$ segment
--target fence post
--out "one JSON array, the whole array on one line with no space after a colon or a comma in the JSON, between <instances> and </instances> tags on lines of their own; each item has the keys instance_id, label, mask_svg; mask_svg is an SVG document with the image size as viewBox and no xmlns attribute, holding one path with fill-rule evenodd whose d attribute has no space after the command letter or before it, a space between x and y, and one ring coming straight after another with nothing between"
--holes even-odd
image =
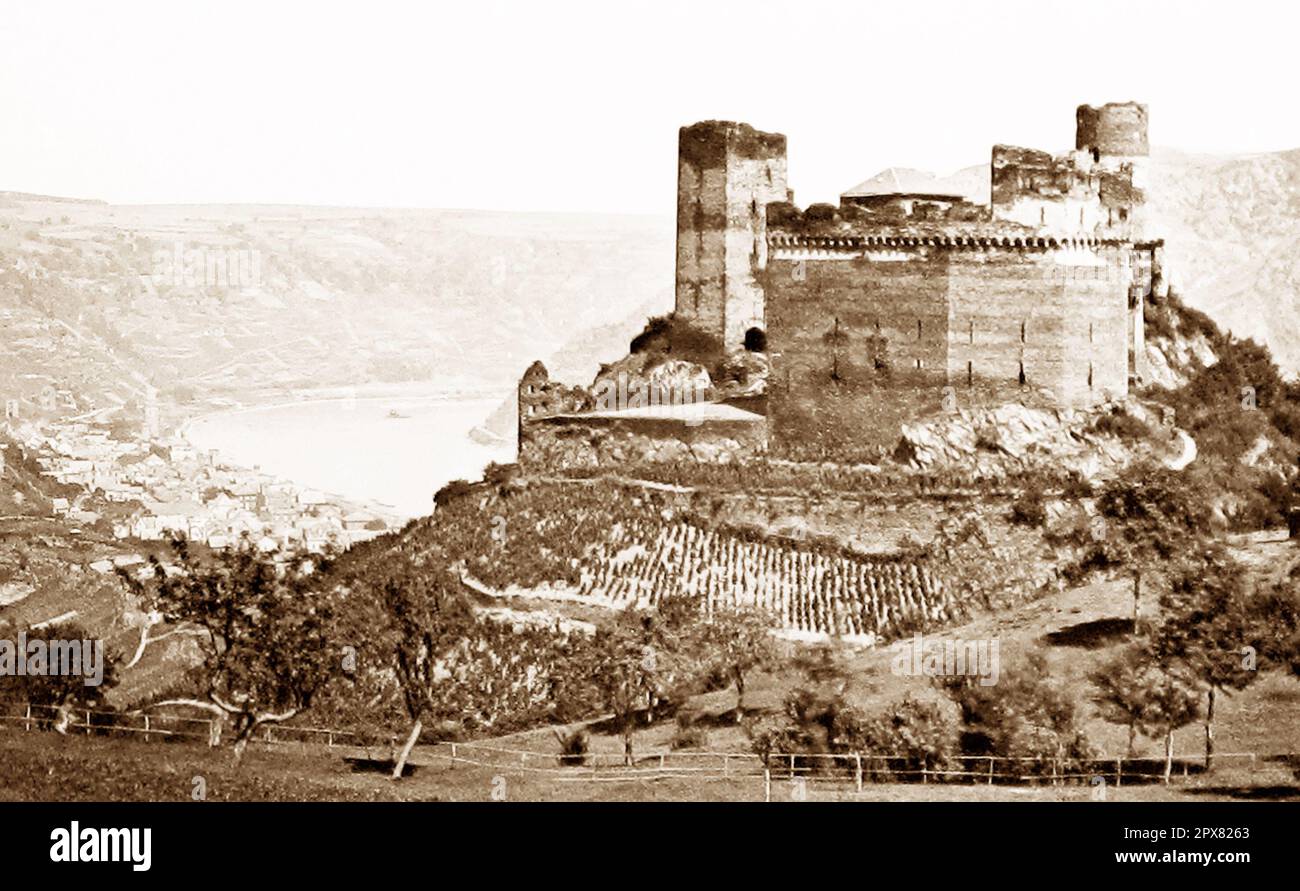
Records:
<instances>
[{"instance_id":1,"label":"fence post","mask_svg":"<svg viewBox=\"0 0 1300 891\"><path fill-rule=\"evenodd\" d=\"M995 756L989 756L989 761L988 784L990 786L994 784L995 774Z\"/></svg>"},{"instance_id":2,"label":"fence post","mask_svg":"<svg viewBox=\"0 0 1300 891\"><path fill-rule=\"evenodd\" d=\"M327 747L333 747L334 743L334 735L331 729L327 734Z\"/></svg>"},{"instance_id":3,"label":"fence post","mask_svg":"<svg viewBox=\"0 0 1300 891\"><path fill-rule=\"evenodd\" d=\"M1120 788L1122 784L1122 768L1123 758L1116 758L1116 788Z\"/></svg>"},{"instance_id":4,"label":"fence post","mask_svg":"<svg viewBox=\"0 0 1300 891\"><path fill-rule=\"evenodd\" d=\"M863 788L863 778L862 759L860 753L855 753L855 784L857 792L862 792Z\"/></svg>"},{"instance_id":5,"label":"fence post","mask_svg":"<svg viewBox=\"0 0 1300 891\"><path fill-rule=\"evenodd\" d=\"M449 769L454 769L456 764L457 750L456 743L452 742L450 745L450 760Z\"/></svg>"},{"instance_id":6,"label":"fence post","mask_svg":"<svg viewBox=\"0 0 1300 891\"><path fill-rule=\"evenodd\" d=\"M662 752L659 757L659 769L662 771L665 767L665 756Z\"/></svg>"},{"instance_id":7,"label":"fence post","mask_svg":"<svg viewBox=\"0 0 1300 891\"><path fill-rule=\"evenodd\" d=\"M723 775L728 777L729 773L729 756L726 752L723 755Z\"/></svg>"},{"instance_id":8,"label":"fence post","mask_svg":"<svg viewBox=\"0 0 1300 891\"><path fill-rule=\"evenodd\" d=\"M765 766L764 769L764 788L765 802L771 802L771 773L769 767Z\"/></svg>"},{"instance_id":9,"label":"fence post","mask_svg":"<svg viewBox=\"0 0 1300 891\"><path fill-rule=\"evenodd\" d=\"M25 715L25 731L31 731L31 706L29 702L26 706Z\"/></svg>"},{"instance_id":10,"label":"fence post","mask_svg":"<svg viewBox=\"0 0 1300 891\"><path fill-rule=\"evenodd\" d=\"M86 715L86 735L90 735L92 731L91 711L87 708Z\"/></svg>"}]
</instances>

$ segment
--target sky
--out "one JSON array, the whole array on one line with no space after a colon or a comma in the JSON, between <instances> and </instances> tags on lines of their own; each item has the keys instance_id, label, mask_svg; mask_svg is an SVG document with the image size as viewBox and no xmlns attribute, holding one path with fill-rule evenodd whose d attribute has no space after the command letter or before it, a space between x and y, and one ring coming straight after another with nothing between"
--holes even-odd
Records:
<instances>
[{"instance_id":1,"label":"sky","mask_svg":"<svg viewBox=\"0 0 1300 891\"><path fill-rule=\"evenodd\" d=\"M101 199L116 203L262 203L672 214L678 127L705 118L741 120L788 136L791 185L800 204L827 200L890 165L946 172L985 161L996 141L1061 151L1072 148L1075 106L1136 99L1150 105L1152 143L1195 152L1258 152L1300 147L1300 115L1295 114L1295 35L1300 9L1275 2L919 2L547 2L392 3L375 0L350 2L81 2L8 3L0 20L0 189Z\"/></svg>"}]
</instances>

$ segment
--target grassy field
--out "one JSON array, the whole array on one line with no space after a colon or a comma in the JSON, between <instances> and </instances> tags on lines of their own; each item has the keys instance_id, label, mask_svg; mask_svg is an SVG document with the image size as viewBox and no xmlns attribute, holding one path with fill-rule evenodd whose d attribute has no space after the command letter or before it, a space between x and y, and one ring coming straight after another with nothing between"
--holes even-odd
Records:
<instances>
[{"instance_id":1,"label":"grassy field","mask_svg":"<svg viewBox=\"0 0 1300 891\"><path fill-rule=\"evenodd\" d=\"M199 788L205 801L765 801L766 793L762 775L719 777L627 777L618 767L595 772L511 766L489 767L455 764L427 753L417 757L415 774L397 783L376 772L354 772L340 750L251 749L240 766L235 766L228 752L190 743L178 744L8 731L0 734L0 801L194 801ZM1095 791L1086 784L1022 786L940 784L866 784L859 794L850 782L810 780L802 785L779 777L771 782L770 801L1093 801ZM1106 798L1111 801L1225 800L1237 798L1300 799L1300 789L1264 772L1248 778L1229 770L1172 784L1107 787Z\"/></svg>"}]
</instances>

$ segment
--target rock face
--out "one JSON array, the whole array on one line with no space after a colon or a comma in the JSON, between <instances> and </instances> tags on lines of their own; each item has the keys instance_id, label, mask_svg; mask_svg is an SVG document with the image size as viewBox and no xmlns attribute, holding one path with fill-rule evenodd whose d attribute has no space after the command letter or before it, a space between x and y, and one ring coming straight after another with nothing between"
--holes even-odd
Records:
<instances>
[{"instance_id":1,"label":"rock face","mask_svg":"<svg viewBox=\"0 0 1300 891\"><path fill-rule=\"evenodd\" d=\"M713 383L707 370L699 364L679 359L665 359L649 353L633 353L614 363L602 367L594 380L592 388L595 409L607 411L656 405L672 405L691 404L707 400L712 393Z\"/></svg>"},{"instance_id":2,"label":"rock face","mask_svg":"<svg viewBox=\"0 0 1300 891\"><path fill-rule=\"evenodd\" d=\"M1179 337L1172 340L1164 337L1153 338L1145 343L1145 350L1147 362L1146 371L1147 382L1168 389L1177 389L1188 382L1187 371L1199 365L1209 367L1217 363L1218 359L1204 335L1196 334L1189 338Z\"/></svg>"},{"instance_id":3,"label":"rock face","mask_svg":"<svg viewBox=\"0 0 1300 891\"><path fill-rule=\"evenodd\" d=\"M1140 454L1151 454L1151 446L1126 444L1113 437L1087 432L1097 413L1067 409L1052 410L1009 404L991 409L956 412L939 419L905 425L895 456L921 470L955 466L991 475L1035 465L1072 469L1089 478L1130 464ZM1162 451L1180 452L1181 441L1171 441L1167 449L1157 447ZM1136 414L1146 413L1135 405L1129 408Z\"/></svg>"}]
</instances>

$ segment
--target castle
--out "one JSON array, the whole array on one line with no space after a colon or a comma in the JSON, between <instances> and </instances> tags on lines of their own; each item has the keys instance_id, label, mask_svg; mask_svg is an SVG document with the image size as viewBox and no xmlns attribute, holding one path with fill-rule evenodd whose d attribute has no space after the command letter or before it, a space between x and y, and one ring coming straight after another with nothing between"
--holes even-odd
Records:
<instances>
[{"instance_id":1,"label":"castle","mask_svg":"<svg viewBox=\"0 0 1300 891\"><path fill-rule=\"evenodd\" d=\"M1147 108L1132 102L1077 109L1074 150L1063 155L1004 145L993 146L987 204L944 183L919 177L880 177L842 195L838 205L816 204L799 211L787 183L786 137L741 123L707 120L679 132L675 321L715 341L722 353L765 348L769 364L764 444L774 454L799 457L811 441L823 455L827 446L889 445L903 423L946 409L1016 402L1059 407L1086 407L1124 396L1144 376L1143 303L1162 283L1162 243L1149 235L1145 193L1148 161ZM521 392L521 456L525 448L524 421L536 411Z\"/></svg>"}]
</instances>

